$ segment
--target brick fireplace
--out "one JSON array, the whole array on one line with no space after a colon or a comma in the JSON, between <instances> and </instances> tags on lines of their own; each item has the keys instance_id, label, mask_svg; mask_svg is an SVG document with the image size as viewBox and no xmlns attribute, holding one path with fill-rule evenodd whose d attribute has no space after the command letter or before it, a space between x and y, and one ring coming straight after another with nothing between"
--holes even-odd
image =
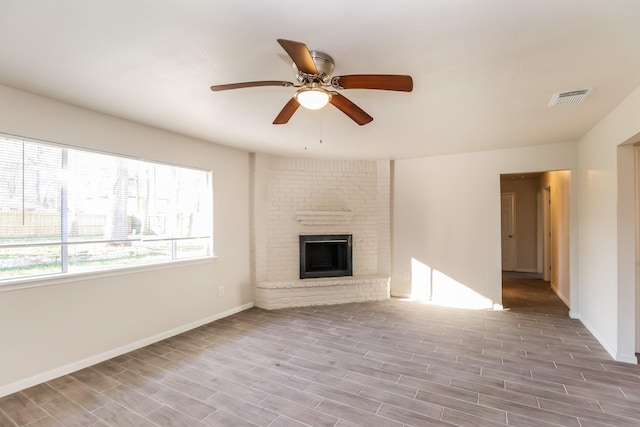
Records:
<instances>
[{"instance_id":1,"label":"brick fireplace","mask_svg":"<svg viewBox=\"0 0 640 427\"><path fill-rule=\"evenodd\" d=\"M269 309L297 306L331 304L360 301L389 299L390 241L390 161L348 161L290 158L256 154L252 156L252 260L256 306ZM316 278L301 278L300 253L301 236L351 236L352 263L350 275Z\"/></svg>"}]
</instances>

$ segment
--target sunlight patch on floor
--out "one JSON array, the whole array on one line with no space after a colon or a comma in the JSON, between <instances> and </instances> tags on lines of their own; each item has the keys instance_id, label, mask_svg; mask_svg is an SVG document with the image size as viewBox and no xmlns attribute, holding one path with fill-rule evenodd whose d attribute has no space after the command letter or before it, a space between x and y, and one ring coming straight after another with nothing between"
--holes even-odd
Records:
<instances>
[{"instance_id":1,"label":"sunlight patch on floor","mask_svg":"<svg viewBox=\"0 0 640 427\"><path fill-rule=\"evenodd\" d=\"M411 263L411 300L417 301L428 304L446 307L476 310L484 310L488 309L497 310L503 310L502 305L494 302L489 298L481 294L464 284L459 282L440 271L432 268L419 260L412 258Z\"/></svg>"}]
</instances>

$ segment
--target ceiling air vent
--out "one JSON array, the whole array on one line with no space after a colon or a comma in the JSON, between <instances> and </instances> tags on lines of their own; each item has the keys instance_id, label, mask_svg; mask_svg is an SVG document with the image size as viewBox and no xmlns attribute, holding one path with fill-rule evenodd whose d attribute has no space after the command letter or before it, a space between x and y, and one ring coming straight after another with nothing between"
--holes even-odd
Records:
<instances>
[{"instance_id":1,"label":"ceiling air vent","mask_svg":"<svg viewBox=\"0 0 640 427\"><path fill-rule=\"evenodd\" d=\"M590 92L592 89L583 89L579 90L553 94L550 101L548 105L550 107L567 104L573 104L582 102Z\"/></svg>"}]
</instances>

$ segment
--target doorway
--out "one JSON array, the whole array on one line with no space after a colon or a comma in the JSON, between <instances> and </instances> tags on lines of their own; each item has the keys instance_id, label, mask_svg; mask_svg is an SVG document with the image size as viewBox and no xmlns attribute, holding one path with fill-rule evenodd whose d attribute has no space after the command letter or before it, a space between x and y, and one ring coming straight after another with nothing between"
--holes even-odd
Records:
<instances>
[{"instance_id":1,"label":"doorway","mask_svg":"<svg viewBox=\"0 0 640 427\"><path fill-rule=\"evenodd\" d=\"M570 302L569 251L570 242L569 229L570 179L572 174L567 170L529 173L508 174L500 175L501 201L502 264L503 276L507 271L511 276L515 273L528 279L544 281L568 307ZM513 215L512 222L509 215Z\"/></svg>"}]
</instances>

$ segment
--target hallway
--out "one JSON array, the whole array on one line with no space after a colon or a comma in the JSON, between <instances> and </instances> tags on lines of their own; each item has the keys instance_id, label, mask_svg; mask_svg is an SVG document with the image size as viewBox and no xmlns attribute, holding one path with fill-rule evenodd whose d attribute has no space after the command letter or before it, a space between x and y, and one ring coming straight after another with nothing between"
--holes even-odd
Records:
<instances>
[{"instance_id":1,"label":"hallway","mask_svg":"<svg viewBox=\"0 0 640 427\"><path fill-rule=\"evenodd\" d=\"M550 282L542 280L538 274L529 273L507 272L503 272L502 276L503 284L503 304L504 308L516 312L538 313L542 312L549 315L568 316L569 310L562 300L551 289Z\"/></svg>"}]
</instances>

